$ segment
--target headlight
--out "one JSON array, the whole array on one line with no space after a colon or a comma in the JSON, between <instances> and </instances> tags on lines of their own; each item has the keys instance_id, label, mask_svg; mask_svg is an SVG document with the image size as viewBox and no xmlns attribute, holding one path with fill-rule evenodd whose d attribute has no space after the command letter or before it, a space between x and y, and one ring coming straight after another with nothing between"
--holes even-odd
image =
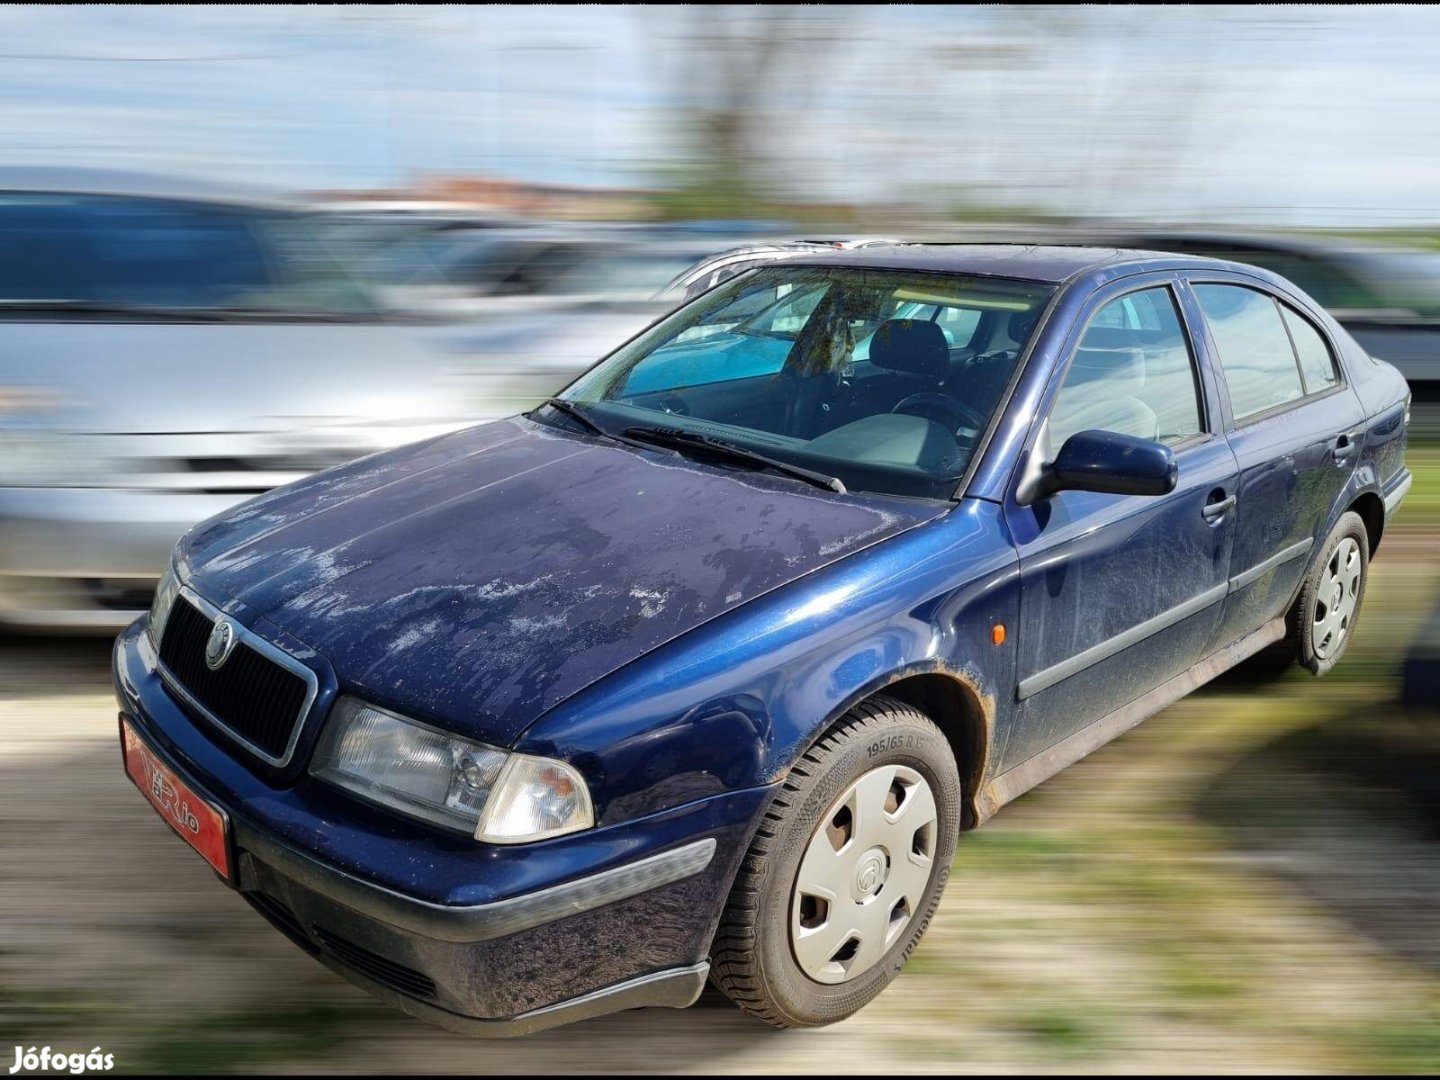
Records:
<instances>
[{"instance_id":1,"label":"headlight","mask_svg":"<svg viewBox=\"0 0 1440 1080\"><path fill-rule=\"evenodd\" d=\"M179 579L172 563L167 569L155 591L149 615L148 630L152 644L158 653L165 625L180 589Z\"/></svg>"},{"instance_id":2,"label":"headlight","mask_svg":"<svg viewBox=\"0 0 1440 1080\"><path fill-rule=\"evenodd\" d=\"M480 840L496 843L515 843L551 837L592 826L593 816L588 791L581 776L563 762L509 753L417 723L349 696L338 700L311 765L312 774L370 800L439 825L465 831Z\"/></svg>"}]
</instances>

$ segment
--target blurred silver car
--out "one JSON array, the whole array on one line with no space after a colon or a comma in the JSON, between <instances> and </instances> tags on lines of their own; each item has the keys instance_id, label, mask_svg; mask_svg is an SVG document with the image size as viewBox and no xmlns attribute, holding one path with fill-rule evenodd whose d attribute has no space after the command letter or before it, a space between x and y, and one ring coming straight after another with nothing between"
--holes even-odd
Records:
<instances>
[{"instance_id":1,"label":"blurred silver car","mask_svg":"<svg viewBox=\"0 0 1440 1080\"><path fill-rule=\"evenodd\" d=\"M133 175L87 171L0 169L0 626L111 632L146 608L172 545L189 526L255 494L357 456L483 419L454 363L415 327L389 321L327 256L309 216L278 200Z\"/></svg>"},{"instance_id":2,"label":"blurred silver car","mask_svg":"<svg viewBox=\"0 0 1440 1080\"><path fill-rule=\"evenodd\" d=\"M526 316L543 323L559 312L585 307L654 306L672 278L718 247L724 241L697 239L677 240L634 229L572 224L562 228L554 226L514 228L476 227L427 230L372 250L359 270L388 308L413 314L476 322Z\"/></svg>"}]
</instances>

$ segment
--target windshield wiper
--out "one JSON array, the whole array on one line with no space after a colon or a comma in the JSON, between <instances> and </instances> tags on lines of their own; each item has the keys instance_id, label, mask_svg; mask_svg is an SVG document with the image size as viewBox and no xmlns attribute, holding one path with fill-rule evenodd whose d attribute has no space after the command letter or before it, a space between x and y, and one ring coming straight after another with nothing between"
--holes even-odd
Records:
<instances>
[{"instance_id":1,"label":"windshield wiper","mask_svg":"<svg viewBox=\"0 0 1440 1080\"><path fill-rule=\"evenodd\" d=\"M568 400L552 397L544 400L540 405L549 407L574 420L592 434L617 443L652 452L654 447L642 442L608 430L594 420L576 404Z\"/></svg>"},{"instance_id":2,"label":"windshield wiper","mask_svg":"<svg viewBox=\"0 0 1440 1080\"><path fill-rule=\"evenodd\" d=\"M632 427L626 429L624 434L635 439L660 445L704 451L719 456L773 470L841 494L848 492L840 478L831 476L777 459L712 436L669 427Z\"/></svg>"},{"instance_id":3,"label":"windshield wiper","mask_svg":"<svg viewBox=\"0 0 1440 1080\"><path fill-rule=\"evenodd\" d=\"M541 404L557 411L576 421L592 433L604 437L609 437L610 433L592 419L577 406L566 400L552 397L544 400Z\"/></svg>"}]
</instances>

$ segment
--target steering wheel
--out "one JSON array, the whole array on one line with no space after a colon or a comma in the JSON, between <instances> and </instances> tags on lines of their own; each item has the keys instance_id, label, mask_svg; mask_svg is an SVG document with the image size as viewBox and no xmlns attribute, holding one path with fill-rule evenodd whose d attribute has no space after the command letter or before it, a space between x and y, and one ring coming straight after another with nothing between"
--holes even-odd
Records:
<instances>
[{"instance_id":1,"label":"steering wheel","mask_svg":"<svg viewBox=\"0 0 1440 1080\"><path fill-rule=\"evenodd\" d=\"M954 434L962 428L979 431L985 427L986 417L964 402L941 392L930 391L917 393L904 398L890 410L892 414L903 414L914 415L937 422Z\"/></svg>"}]
</instances>

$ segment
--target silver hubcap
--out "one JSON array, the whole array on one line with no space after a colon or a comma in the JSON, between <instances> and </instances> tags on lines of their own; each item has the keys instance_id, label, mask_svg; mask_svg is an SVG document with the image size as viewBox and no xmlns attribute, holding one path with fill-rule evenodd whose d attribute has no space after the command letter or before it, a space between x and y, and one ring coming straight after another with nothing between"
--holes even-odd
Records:
<instances>
[{"instance_id":1,"label":"silver hubcap","mask_svg":"<svg viewBox=\"0 0 1440 1080\"><path fill-rule=\"evenodd\" d=\"M1362 568L1360 548L1353 538L1346 537L1335 550L1325 568L1317 594L1313 619L1312 642L1316 655L1322 659L1327 659L1338 651L1352 623L1358 602Z\"/></svg>"},{"instance_id":2,"label":"silver hubcap","mask_svg":"<svg viewBox=\"0 0 1440 1080\"><path fill-rule=\"evenodd\" d=\"M938 814L932 790L921 774L905 766L887 765L867 772L830 805L810 841L799 868L791 903L791 944L797 963L809 978L832 985L850 980L877 964L914 918L931 877L936 846Z\"/></svg>"}]
</instances>

